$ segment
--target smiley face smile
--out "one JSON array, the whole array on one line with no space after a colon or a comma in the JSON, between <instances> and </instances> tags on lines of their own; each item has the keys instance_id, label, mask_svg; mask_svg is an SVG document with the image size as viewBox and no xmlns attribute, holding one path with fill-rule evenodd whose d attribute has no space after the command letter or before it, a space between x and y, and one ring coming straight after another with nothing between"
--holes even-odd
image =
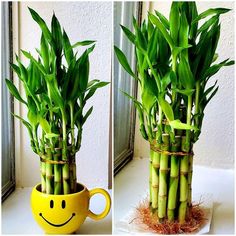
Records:
<instances>
[{"instance_id":1,"label":"smiley face smile","mask_svg":"<svg viewBox=\"0 0 236 236\"><path fill-rule=\"evenodd\" d=\"M65 222L61 224L54 224L50 222L46 219L44 217L41 212L40 214L39 212L39 216L41 216L44 220L45 221L52 226L56 227L60 227L66 225L75 215L75 213L73 213L71 217L69 218L71 219L69 219Z\"/></svg>"}]
</instances>

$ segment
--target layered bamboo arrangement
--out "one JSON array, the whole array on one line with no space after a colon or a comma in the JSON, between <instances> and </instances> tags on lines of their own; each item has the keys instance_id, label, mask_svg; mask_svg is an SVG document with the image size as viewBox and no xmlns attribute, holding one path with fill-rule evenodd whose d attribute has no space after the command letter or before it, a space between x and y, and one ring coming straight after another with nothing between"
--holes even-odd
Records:
<instances>
[{"instance_id":1,"label":"layered bamboo arrangement","mask_svg":"<svg viewBox=\"0 0 236 236\"><path fill-rule=\"evenodd\" d=\"M133 101L137 111L140 123L140 131L144 139L150 142L150 182L149 186L150 192L150 208L152 213L158 216L158 222L178 220L181 224L186 221L192 202L193 145L198 139L201 131L205 108L218 90L217 81L211 86L207 85L211 78L224 66L231 66L234 62L227 59L219 63L216 62L218 57L216 50L220 34L220 25L219 21L220 15L226 13L230 9L220 8L210 9L199 14L195 2L172 2L169 20L159 12L155 10L155 14L149 13L148 18L139 26L137 20L133 19L134 34L125 27L121 25L123 32L135 47L137 75L131 68L124 54L119 48L115 47L116 56L123 67L139 84L141 101L124 92ZM205 20L199 28L198 22Z\"/></svg>"},{"instance_id":2,"label":"layered bamboo arrangement","mask_svg":"<svg viewBox=\"0 0 236 236\"><path fill-rule=\"evenodd\" d=\"M29 60L29 64L26 68L16 54L17 64L11 64L12 68L17 75L23 87L25 94L24 100L12 82L6 79L6 83L9 90L14 97L26 106L28 121L17 115L13 115L19 119L28 129L32 150L40 156L41 175L41 192L49 194L67 194L76 192L77 181L76 180L76 170L75 155L80 149L82 137L83 126L93 110L93 106L84 112L85 105L98 89L108 84L107 82L102 82L96 79L89 81L89 55L93 50L95 46L95 41L90 40L78 42L72 45L65 31L62 29L58 20L54 13L51 22L51 31L48 27L45 22L34 10L29 8L32 17L38 24L42 32L40 45L40 49L36 49L37 53L37 59L28 52L21 50L23 54ZM73 49L79 46L86 46L93 45L84 51L80 57Z\"/></svg>"}]
</instances>

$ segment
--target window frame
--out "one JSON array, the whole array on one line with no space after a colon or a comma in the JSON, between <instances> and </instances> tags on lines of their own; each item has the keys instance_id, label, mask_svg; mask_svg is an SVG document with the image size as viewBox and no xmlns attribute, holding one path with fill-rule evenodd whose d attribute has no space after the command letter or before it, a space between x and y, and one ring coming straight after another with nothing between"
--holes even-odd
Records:
<instances>
[{"instance_id":1,"label":"window frame","mask_svg":"<svg viewBox=\"0 0 236 236\"><path fill-rule=\"evenodd\" d=\"M9 145L10 149L9 158L9 178L8 182L4 185L2 185L2 202L14 191L16 186L15 169L15 141L14 122L14 118L10 113L14 111L14 100L12 96L7 91L7 95L6 100L8 103L8 107L9 115L3 113L3 109L2 107L1 114L1 119L5 114L8 118L8 122L9 132L10 139L8 140L10 141ZM8 30L9 44L7 48L9 57L8 59L11 63L13 60L13 42L12 21L12 2L2 2L1 5L2 17L6 17L8 24ZM2 62L1 68L3 65L10 76L9 80L13 81L13 73L11 69L10 70L10 66L9 62L8 64ZM3 90L3 85L5 82L5 78L2 77L1 85L1 90ZM3 16L3 12L6 11L7 9L7 13ZM3 33L3 28L4 26L2 21L2 23L2 31ZM2 57L6 56L2 51ZM2 139L3 137L3 131L2 133ZM3 158L2 161L3 163ZM3 103L3 99L2 102Z\"/></svg>"},{"instance_id":2,"label":"window frame","mask_svg":"<svg viewBox=\"0 0 236 236\"><path fill-rule=\"evenodd\" d=\"M131 121L129 135L129 143L128 148L118 155L116 158L114 153L114 161L113 159L114 165L114 175L115 175L128 163L133 159L134 149L135 126L136 122L136 111L133 103L131 102L132 103L131 108L131 112L130 110L131 115L130 119ZM142 2L136 2L137 6L135 10L136 12L137 19L139 24L141 23L142 15ZM133 81L133 84L131 85L132 89L132 96L137 97L138 90L138 86L137 81ZM131 59L131 64L135 63L135 59L133 56ZM115 136L114 139L114 149L115 147ZM137 73L136 66L135 69L135 73ZM119 67L121 68L121 66L119 63ZM119 89L117 88L112 88L115 89ZM115 92L112 93L115 94ZM113 104L115 104L114 101ZM115 53L114 56L115 58ZM114 64L113 67L114 69Z\"/></svg>"}]
</instances>

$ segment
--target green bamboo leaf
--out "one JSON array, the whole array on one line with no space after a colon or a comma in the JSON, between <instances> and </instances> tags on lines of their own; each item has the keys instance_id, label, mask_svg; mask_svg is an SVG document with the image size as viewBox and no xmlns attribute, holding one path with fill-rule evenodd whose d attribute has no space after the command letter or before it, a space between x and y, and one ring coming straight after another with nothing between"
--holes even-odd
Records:
<instances>
[{"instance_id":1,"label":"green bamboo leaf","mask_svg":"<svg viewBox=\"0 0 236 236\"><path fill-rule=\"evenodd\" d=\"M131 96L127 93L123 91L121 91L123 94L133 101L133 102L138 113L138 115L140 123L140 131L142 135L145 140L148 140L148 138L145 127L144 122L144 116L143 107L141 103L132 96Z\"/></svg>"},{"instance_id":2,"label":"green bamboo leaf","mask_svg":"<svg viewBox=\"0 0 236 236\"><path fill-rule=\"evenodd\" d=\"M60 134L52 133L46 133L45 137L48 139L57 138L61 135Z\"/></svg>"},{"instance_id":3,"label":"green bamboo leaf","mask_svg":"<svg viewBox=\"0 0 236 236\"><path fill-rule=\"evenodd\" d=\"M94 80L89 81L87 86L87 90L96 83L100 81L96 79Z\"/></svg>"},{"instance_id":4,"label":"green bamboo leaf","mask_svg":"<svg viewBox=\"0 0 236 236\"><path fill-rule=\"evenodd\" d=\"M73 48L80 46L87 46L92 44L96 42L97 41L89 40L84 40L86 41L81 41L76 43L72 45L72 49Z\"/></svg>"},{"instance_id":5,"label":"green bamboo leaf","mask_svg":"<svg viewBox=\"0 0 236 236\"><path fill-rule=\"evenodd\" d=\"M187 48L189 44L188 41L189 31L189 27L186 15L183 11L180 18L180 27L178 33L179 31L179 46L181 47L185 47ZM187 54L186 57L187 59Z\"/></svg>"},{"instance_id":6,"label":"green bamboo leaf","mask_svg":"<svg viewBox=\"0 0 236 236\"><path fill-rule=\"evenodd\" d=\"M216 87L216 88L211 94L207 100L207 101L205 105L207 105L213 97L214 97L218 90L219 86Z\"/></svg>"},{"instance_id":7,"label":"green bamboo leaf","mask_svg":"<svg viewBox=\"0 0 236 236\"><path fill-rule=\"evenodd\" d=\"M219 56L218 53L215 53L213 57L212 63L216 61L217 60Z\"/></svg>"},{"instance_id":8,"label":"green bamboo leaf","mask_svg":"<svg viewBox=\"0 0 236 236\"><path fill-rule=\"evenodd\" d=\"M31 96L28 96L27 101L28 99L28 110L27 117L31 124L31 125L35 127L38 123L37 107L35 102Z\"/></svg>"},{"instance_id":9,"label":"green bamboo leaf","mask_svg":"<svg viewBox=\"0 0 236 236\"><path fill-rule=\"evenodd\" d=\"M22 81L27 83L28 77L28 75L27 70L24 66L20 61L18 56L16 56L16 59L18 63L20 70L20 72L21 76L19 77Z\"/></svg>"},{"instance_id":10,"label":"green bamboo leaf","mask_svg":"<svg viewBox=\"0 0 236 236\"><path fill-rule=\"evenodd\" d=\"M114 46L115 53L117 57L117 58L124 69L134 78L138 80L137 76L135 75L130 66L125 55L124 54L118 47Z\"/></svg>"},{"instance_id":11,"label":"green bamboo leaf","mask_svg":"<svg viewBox=\"0 0 236 236\"><path fill-rule=\"evenodd\" d=\"M215 87L217 83L217 79L214 84L215 85L210 86L205 92L204 91L203 98L206 98L208 94L212 92L212 91Z\"/></svg>"},{"instance_id":12,"label":"green bamboo leaf","mask_svg":"<svg viewBox=\"0 0 236 236\"><path fill-rule=\"evenodd\" d=\"M173 86L174 89L177 85L177 80L176 73L173 71L171 71L170 74L170 79Z\"/></svg>"},{"instance_id":13,"label":"green bamboo leaf","mask_svg":"<svg viewBox=\"0 0 236 236\"><path fill-rule=\"evenodd\" d=\"M41 117L40 116L39 122L43 130L46 134L51 134L51 127L48 121L45 119Z\"/></svg>"},{"instance_id":14,"label":"green bamboo leaf","mask_svg":"<svg viewBox=\"0 0 236 236\"><path fill-rule=\"evenodd\" d=\"M157 49L158 31L156 27L153 31L152 35L148 43L147 52L147 54L151 63L155 60L156 60L157 53Z\"/></svg>"},{"instance_id":15,"label":"green bamboo leaf","mask_svg":"<svg viewBox=\"0 0 236 236\"><path fill-rule=\"evenodd\" d=\"M32 60L32 61L35 65L40 71L44 76L46 73L45 68L43 67L41 63L40 63L36 60L35 60L31 54L23 50L21 50L21 51L25 57L26 57L31 60Z\"/></svg>"},{"instance_id":16,"label":"green bamboo leaf","mask_svg":"<svg viewBox=\"0 0 236 236\"><path fill-rule=\"evenodd\" d=\"M173 58L177 58L177 57L182 51L191 47L192 47L192 45L188 45L186 46L178 47L174 47L172 50L172 52Z\"/></svg>"},{"instance_id":17,"label":"green bamboo leaf","mask_svg":"<svg viewBox=\"0 0 236 236\"><path fill-rule=\"evenodd\" d=\"M49 97L51 101L52 105L54 103L60 107L60 109L64 109L64 101L60 93L55 76L54 74L46 74L45 77L47 85Z\"/></svg>"},{"instance_id":18,"label":"green bamboo leaf","mask_svg":"<svg viewBox=\"0 0 236 236\"><path fill-rule=\"evenodd\" d=\"M181 121L177 119L178 120L169 121L169 125L174 129L187 130L192 130L196 131L199 129L195 126L189 125L181 122Z\"/></svg>"},{"instance_id":19,"label":"green bamboo leaf","mask_svg":"<svg viewBox=\"0 0 236 236\"><path fill-rule=\"evenodd\" d=\"M142 109L143 109L143 107L141 103L135 98L124 91L121 90L121 92L135 103Z\"/></svg>"},{"instance_id":20,"label":"green bamboo leaf","mask_svg":"<svg viewBox=\"0 0 236 236\"><path fill-rule=\"evenodd\" d=\"M150 13L149 12L149 16L148 16L152 23L156 25L161 32L164 37L168 43L171 48L175 47L174 46L174 42L173 40L167 31L164 25L159 21L157 17Z\"/></svg>"},{"instance_id":21,"label":"green bamboo leaf","mask_svg":"<svg viewBox=\"0 0 236 236\"><path fill-rule=\"evenodd\" d=\"M54 43L55 42L54 46L54 50L56 54L58 57L59 58L60 58L62 49L62 39L63 37L60 24L56 16L55 15L54 13L52 18L51 25L51 30Z\"/></svg>"},{"instance_id":22,"label":"green bamboo leaf","mask_svg":"<svg viewBox=\"0 0 236 236\"><path fill-rule=\"evenodd\" d=\"M89 117L93 110L93 106L91 107L90 108L83 117L82 122L82 126L86 121L88 117Z\"/></svg>"},{"instance_id":23,"label":"green bamboo leaf","mask_svg":"<svg viewBox=\"0 0 236 236\"><path fill-rule=\"evenodd\" d=\"M170 21L170 34L173 40L175 45L177 46L178 44L179 28L180 27L181 27L180 21L180 17L179 8L178 2L172 2L170 13L170 17L169 15Z\"/></svg>"},{"instance_id":24,"label":"green bamboo leaf","mask_svg":"<svg viewBox=\"0 0 236 236\"><path fill-rule=\"evenodd\" d=\"M204 31L208 29L217 22L219 21L219 16L218 14L214 16L204 23L197 31L197 35L198 35Z\"/></svg>"},{"instance_id":25,"label":"green bamboo leaf","mask_svg":"<svg viewBox=\"0 0 236 236\"><path fill-rule=\"evenodd\" d=\"M158 102L160 105L166 117L169 122L174 120L174 113L172 108L170 104L164 99L160 96L158 98Z\"/></svg>"},{"instance_id":26,"label":"green bamboo leaf","mask_svg":"<svg viewBox=\"0 0 236 236\"><path fill-rule=\"evenodd\" d=\"M179 79L183 85L184 88L188 89L192 89L194 86L194 78L188 62L186 61L185 57L181 55L178 67L178 71Z\"/></svg>"},{"instance_id":27,"label":"green bamboo leaf","mask_svg":"<svg viewBox=\"0 0 236 236\"><path fill-rule=\"evenodd\" d=\"M162 87L161 91L164 92L169 84L170 84L171 80L171 73L174 71L169 71L171 72L167 72L163 78L161 80L161 89Z\"/></svg>"},{"instance_id":28,"label":"green bamboo leaf","mask_svg":"<svg viewBox=\"0 0 236 236\"><path fill-rule=\"evenodd\" d=\"M88 54L84 59L79 66L79 87L80 91L85 91L87 87L88 83L89 73L89 61ZM74 91L73 92L74 88L72 91L72 95ZM75 92L76 94L76 91Z\"/></svg>"},{"instance_id":29,"label":"green bamboo leaf","mask_svg":"<svg viewBox=\"0 0 236 236\"><path fill-rule=\"evenodd\" d=\"M20 79L21 75L20 69L16 64L10 63L10 65L13 70L17 75L19 78L20 80L21 78Z\"/></svg>"},{"instance_id":30,"label":"green bamboo leaf","mask_svg":"<svg viewBox=\"0 0 236 236\"><path fill-rule=\"evenodd\" d=\"M213 65L205 71L205 73L202 78L202 79L213 76L215 74L224 66L230 66L234 64L234 61L233 60L229 61L228 60L230 59L227 59L218 64Z\"/></svg>"},{"instance_id":31,"label":"green bamboo leaf","mask_svg":"<svg viewBox=\"0 0 236 236\"><path fill-rule=\"evenodd\" d=\"M141 53L145 53L147 49L147 45L148 33L147 31L145 22L144 21L140 30L140 28L137 23L136 19L133 16L133 22L135 23L133 23L135 31L136 38L135 40L135 44L137 48L141 51L143 52Z\"/></svg>"},{"instance_id":32,"label":"green bamboo leaf","mask_svg":"<svg viewBox=\"0 0 236 236\"><path fill-rule=\"evenodd\" d=\"M129 29L122 25L119 26L122 28L122 29L127 38L134 44L135 44L135 41L136 37Z\"/></svg>"},{"instance_id":33,"label":"green bamboo leaf","mask_svg":"<svg viewBox=\"0 0 236 236\"><path fill-rule=\"evenodd\" d=\"M10 81L10 80L6 79L5 78L6 84L11 94L18 100L23 103L27 106L27 102L24 100L23 100L14 84Z\"/></svg>"},{"instance_id":34,"label":"green bamboo leaf","mask_svg":"<svg viewBox=\"0 0 236 236\"><path fill-rule=\"evenodd\" d=\"M33 140L32 125L31 127L30 123L25 120L21 117L15 114L11 113L14 117L18 118L25 126L27 129L31 139Z\"/></svg>"},{"instance_id":35,"label":"green bamboo leaf","mask_svg":"<svg viewBox=\"0 0 236 236\"><path fill-rule=\"evenodd\" d=\"M40 43L41 48L39 49L41 49L40 54L42 58L44 65L46 71L49 72L49 50L48 45L45 39L43 34L42 33L41 40L41 45Z\"/></svg>"},{"instance_id":36,"label":"green bamboo leaf","mask_svg":"<svg viewBox=\"0 0 236 236\"><path fill-rule=\"evenodd\" d=\"M188 17L188 20L190 28L190 39L191 39L195 40L197 36L198 23L192 24L193 19L195 19L198 15L197 7L195 2L188 2L190 16L186 16Z\"/></svg>"},{"instance_id":37,"label":"green bamboo leaf","mask_svg":"<svg viewBox=\"0 0 236 236\"><path fill-rule=\"evenodd\" d=\"M97 83L91 87L85 97L85 101L86 101L93 96L97 89L100 88L101 88L109 84L109 82L101 82Z\"/></svg>"},{"instance_id":38,"label":"green bamboo leaf","mask_svg":"<svg viewBox=\"0 0 236 236\"><path fill-rule=\"evenodd\" d=\"M156 102L157 100L158 90L155 79L150 77L147 73L143 79L141 95L142 102L143 106L146 110L149 115L153 106Z\"/></svg>"},{"instance_id":39,"label":"green bamboo leaf","mask_svg":"<svg viewBox=\"0 0 236 236\"><path fill-rule=\"evenodd\" d=\"M153 33L154 29L154 27L151 21L149 19L147 24L149 25L147 25L148 39L148 41L147 39L148 42L151 37Z\"/></svg>"},{"instance_id":40,"label":"green bamboo leaf","mask_svg":"<svg viewBox=\"0 0 236 236\"><path fill-rule=\"evenodd\" d=\"M211 15L216 14L222 14L226 13L232 9L222 8L216 8L214 9L209 9L203 12L196 17L192 22L192 24L194 24L200 20L205 18Z\"/></svg>"},{"instance_id":41,"label":"green bamboo leaf","mask_svg":"<svg viewBox=\"0 0 236 236\"><path fill-rule=\"evenodd\" d=\"M195 91L195 89L186 89L182 90L177 88L172 90L175 91L184 95L188 96L192 96Z\"/></svg>"},{"instance_id":42,"label":"green bamboo leaf","mask_svg":"<svg viewBox=\"0 0 236 236\"><path fill-rule=\"evenodd\" d=\"M52 45L54 45L51 33L48 28L44 20L39 16L37 12L32 9L28 7L29 10L33 19L37 22L41 29L44 35L46 40L48 40L48 42Z\"/></svg>"},{"instance_id":43,"label":"green bamboo leaf","mask_svg":"<svg viewBox=\"0 0 236 236\"><path fill-rule=\"evenodd\" d=\"M71 44L69 39L65 31L63 29L63 42L62 40L63 46L64 54L68 65L70 65L71 62L74 56Z\"/></svg>"},{"instance_id":44,"label":"green bamboo leaf","mask_svg":"<svg viewBox=\"0 0 236 236\"><path fill-rule=\"evenodd\" d=\"M156 15L164 26L165 26L165 27L168 31L170 28L170 23L169 22L164 15L159 12L160 11L155 10L155 13Z\"/></svg>"}]
</instances>

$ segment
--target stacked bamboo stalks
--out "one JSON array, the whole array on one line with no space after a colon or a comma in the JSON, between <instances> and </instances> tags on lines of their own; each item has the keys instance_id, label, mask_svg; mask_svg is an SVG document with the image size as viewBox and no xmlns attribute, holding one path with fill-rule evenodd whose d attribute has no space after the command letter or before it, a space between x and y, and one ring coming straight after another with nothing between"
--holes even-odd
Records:
<instances>
[{"instance_id":1,"label":"stacked bamboo stalks","mask_svg":"<svg viewBox=\"0 0 236 236\"><path fill-rule=\"evenodd\" d=\"M186 142L186 137L176 135L173 143L171 143L169 134L164 133L162 136L162 142L158 144L155 140L150 142L150 190L150 204L151 212L157 215L160 222L166 219L172 221L178 218L179 222L184 222L186 218L187 213L192 201L191 196L192 167L193 154L191 150L185 150Z\"/></svg>"}]
</instances>

